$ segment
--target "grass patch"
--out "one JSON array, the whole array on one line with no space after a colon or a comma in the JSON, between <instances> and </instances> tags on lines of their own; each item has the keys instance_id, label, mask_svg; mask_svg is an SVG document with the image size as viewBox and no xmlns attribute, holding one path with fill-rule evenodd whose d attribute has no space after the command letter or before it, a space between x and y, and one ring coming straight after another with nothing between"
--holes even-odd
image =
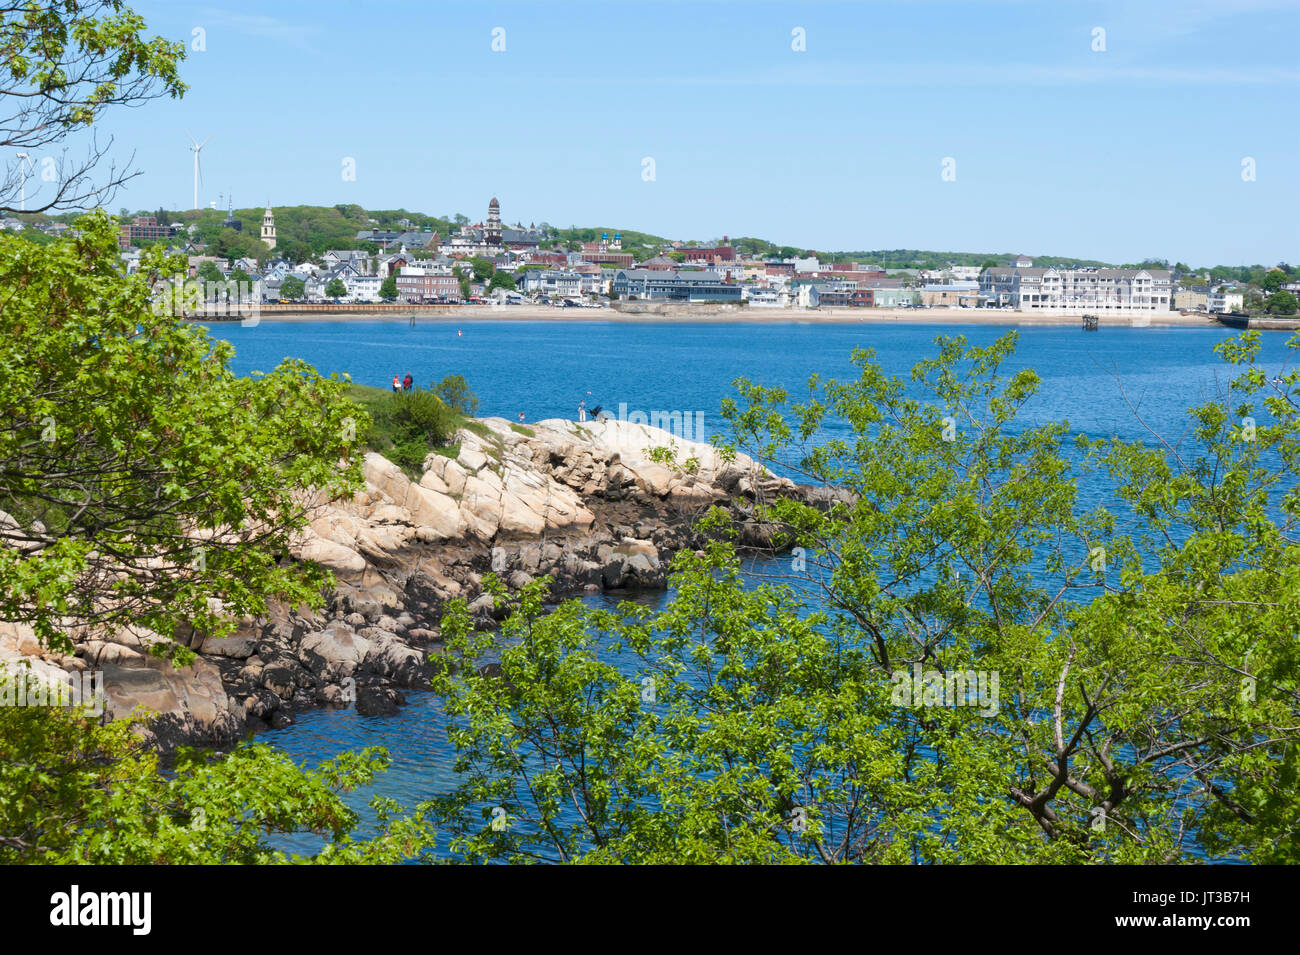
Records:
<instances>
[{"instance_id":1,"label":"grass patch","mask_svg":"<svg viewBox=\"0 0 1300 955\"><path fill-rule=\"evenodd\" d=\"M510 425L511 430L519 434L530 438L536 436L536 431L528 426L512 423Z\"/></svg>"}]
</instances>

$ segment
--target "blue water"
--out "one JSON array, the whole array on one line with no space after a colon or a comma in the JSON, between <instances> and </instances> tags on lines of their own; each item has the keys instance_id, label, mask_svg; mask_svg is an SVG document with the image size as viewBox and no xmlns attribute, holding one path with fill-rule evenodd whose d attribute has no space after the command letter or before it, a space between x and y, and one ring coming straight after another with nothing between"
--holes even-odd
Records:
<instances>
[{"instance_id":1,"label":"blue water","mask_svg":"<svg viewBox=\"0 0 1300 955\"><path fill-rule=\"evenodd\" d=\"M614 411L624 402L629 410L704 411L709 434L721 429L718 406L737 376L804 393L809 376L856 377L849 357L855 348L874 348L885 372L906 378L916 360L936 354L932 341L938 333L963 334L972 345L989 345L1008 327L907 325L736 324L556 322L426 323L411 327L406 322L278 323L264 321L255 327L213 326L212 333L236 345L236 372L269 371L285 357L303 358L324 373L348 373L356 383L389 388L394 374L410 373L421 386L451 374L463 374L480 401L479 414L516 418L521 410L530 422L549 417L575 417L579 400ZM1138 439L1145 435L1121 400L1115 373L1148 422L1181 431L1185 409L1213 395L1232 374L1210 349L1232 333L1218 329L1107 328L1090 334L1072 326L1024 326L1007 374L1031 366L1044 380L1041 393L1026 410L1026 422L1068 419L1075 430ZM1292 356L1281 333L1265 333L1261 360L1271 378Z\"/></svg>"},{"instance_id":2,"label":"blue water","mask_svg":"<svg viewBox=\"0 0 1300 955\"><path fill-rule=\"evenodd\" d=\"M324 373L349 373L355 382L387 388L394 374L410 373L421 386L451 374L463 374L481 401L479 414L517 418L573 417L579 400L615 410L622 401L632 410L704 411L709 434L723 429L717 409L737 376L788 389L797 400L813 372L826 377L856 377L849 356L856 347L872 348L887 373L906 379L914 362L936 354L936 334L963 334L971 344L988 345L1006 331L1006 327L902 325L735 324L493 323L426 323L411 327L403 322L315 323L263 323L255 327L216 326L212 333L236 345L236 372L268 371L288 355L307 360ZM1067 419L1075 432L1149 442L1154 439L1125 403L1124 392L1150 426L1174 443L1187 429L1186 409L1220 395L1236 372L1211 351L1232 332L1216 329L1107 328L1088 334L1075 327L1021 326L1017 353L1002 373L1032 367L1043 379L1041 391L1022 412L1025 426ZM394 764L372 790L409 805L450 788L452 755L436 700L429 693L411 692L408 706L392 717L363 717L352 709L301 714L296 725L262 736L298 760L313 764L343 750L381 744L389 749ZM1259 363L1269 377L1291 371L1286 334L1264 334ZM289 851L311 851L321 843L315 836L279 839L275 844ZM349 797L359 807L371 793ZM657 607L668 595L646 598ZM610 598L594 596L587 601L598 605Z\"/></svg>"}]
</instances>

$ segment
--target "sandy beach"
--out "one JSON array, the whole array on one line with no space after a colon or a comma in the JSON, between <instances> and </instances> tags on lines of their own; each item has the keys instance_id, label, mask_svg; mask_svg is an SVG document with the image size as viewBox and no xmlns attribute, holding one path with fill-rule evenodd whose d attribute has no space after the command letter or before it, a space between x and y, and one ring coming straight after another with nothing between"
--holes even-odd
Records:
<instances>
[{"instance_id":1,"label":"sandy beach","mask_svg":"<svg viewBox=\"0 0 1300 955\"><path fill-rule=\"evenodd\" d=\"M538 305L417 307L316 307L264 306L256 317L261 322L364 322L384 321L422 324L518 321L535 322L669 323L858 324L868 325L913 324L1013 326L1079 326L1082 322L1081 315L1024 312L999 309L923 308L909 309L855 308L791 309L779 308L739 308L732 306L658 306L650 308L562 308ZM1172 312L1100 315L1100 327L1224 327L1204 314Z\"/></svg>"}]
</instances>

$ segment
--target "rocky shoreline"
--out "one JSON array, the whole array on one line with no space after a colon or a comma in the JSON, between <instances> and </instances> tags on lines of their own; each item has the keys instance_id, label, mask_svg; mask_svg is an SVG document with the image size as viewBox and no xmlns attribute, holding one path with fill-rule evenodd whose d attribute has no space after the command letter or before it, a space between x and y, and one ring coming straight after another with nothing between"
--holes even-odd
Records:
<instances>
[{"instance_id":1,"label":"rocky shoreline","mask_svg":"<svg viewBox=\"0 0 1300 955\"><path fill-rule=\"evenodd\" d=\"M180 668L147 653L156 636L135 627L78 644L72 657L44 653L29 630L9 624L0 628L0 663L24 662L49 681L68 680L80 670L103 673L106 719L121 718L139 706L158 714L148 730L162 750L181 745L227 745L251 732L293 723L293 714L313 707L354 705L364 714L386 714L404 702L403 690L427 686L432 655L442 642L438 624L446 602L466 598L478 628L492 628L501 613L481 584L490 571L516 591L543 574L552 577L551 596L556 600L585 593L664 589L668 563L676 552L703 544L693 522L712 505L728 507L738 525L741 546L770 547L770 528L753 521L752 504L763 496L807 494L806 490L740 456L728 463L709 445L682 439L656 428L614 420L579 423L557 419L524 426L490 417L460 431L456 457L430 454L417 481L377 453L366 454L364 489L347 501L310 501L311 528L294 543L293 557L317 562L333 572L337 584L321 610L274 605L265 617L242 619L233 635L217 638L191 632L183 641L198 654L193 664ZM672 465L656 459L670 446L676 453Z\"/></svg>"}]
</instances>

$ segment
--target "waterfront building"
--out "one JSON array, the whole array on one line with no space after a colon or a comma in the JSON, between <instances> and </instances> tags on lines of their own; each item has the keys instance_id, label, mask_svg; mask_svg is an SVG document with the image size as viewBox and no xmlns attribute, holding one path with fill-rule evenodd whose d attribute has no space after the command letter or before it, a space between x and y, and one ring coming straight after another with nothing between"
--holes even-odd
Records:
<instances>
[{"instance_id":1,"label":"waterfront building","mask_svg":"<svg viewBox=\"0 0 1300 955\"><path fill-rule=\"evenodd\" d=\"M1205 288L1178 289L1173 296L1173 308L1182 311L1203 311L1208 310L1208 294Z\"/></svg>"},{"instance_id":2,"label":"waterfront building","mask_svg":"<svg viewBox=\"0 0 1300 955\"><path fill-rule=\"evenodd\" d=\"M979 283L972 281L967 282L955 282L944 284L927 284L920 289L920 304L933 307L945 307L978 306L980 298Z\"/></svg>"},{"instance_id":3,"label":"waterfront building","mask_svg":"<svg viewBox=\"0 0 1300 955\"><path fill-rule=\"evenodd\" d=\"M905 307L920 304L920 293L916 290L899 287L876 287L871 289L873 306L890 308Z\"/></svg>"},{"instance_id":4,"label":"waterfront building","mask_svg":"<svg viewBox=\"0 0 1300 955\"><path fill-rule=\"evenodd\" d=\"M555 270L527 269L522 278L518 280L517 286L520 291L529 295L537 294L565 298L580 298L583 288L583 276L575 272L571 272Z\"/></svg>"},{"instance_id":5,"label":"waterfront building","mask_svg":"<svg viewBox=\"0 0 1300 955\"><path fill-rule=\"evenodd\" d=\"M1240 312L1244 306L1244 293L1238 289L1225 287L1218 290L1213 291L1208 294L1207 310L1212 313Z\"/></svg>"},{"instance_id":6,"label":"waterfront building","mask_svg":"<svg viewBox=\"0 0 1300 955\"><path fill-rule=\"evenodd\" d=\"M1008 305L1022 311L1168 311L1172 300L1171 272L1160 269L1115 269L1094 267L1070 269L996 266L986 270L980 278L981 301L988 305L1001 306Z\"/></svg>"},{"instance_id":7,"label":"waterfront building","mask_svg":"<svg viewBox=\"0 0 1300 955\"><path fill-rule=\"evenodd\" d=\"M432 270L411 270L403 269L395 278L399 300L408 303L415 303L445 301L459 301L461 297L459 279L449 269L438 271Z\"/></svg>"},{"instance_id":8,"label":"waterfront building","mask_svg":"<svg viewBox=\"0 0 1300 955\"><path fill-rule=\"evenodd\" d=\"M612 291L621 297L654 300L696 302L739 302L742 298L742 288L738 285L726 283L718 273L710 271L666 271L642 269L622 269L617 272L612 283Z\"/></svg>"}]
</instances>

